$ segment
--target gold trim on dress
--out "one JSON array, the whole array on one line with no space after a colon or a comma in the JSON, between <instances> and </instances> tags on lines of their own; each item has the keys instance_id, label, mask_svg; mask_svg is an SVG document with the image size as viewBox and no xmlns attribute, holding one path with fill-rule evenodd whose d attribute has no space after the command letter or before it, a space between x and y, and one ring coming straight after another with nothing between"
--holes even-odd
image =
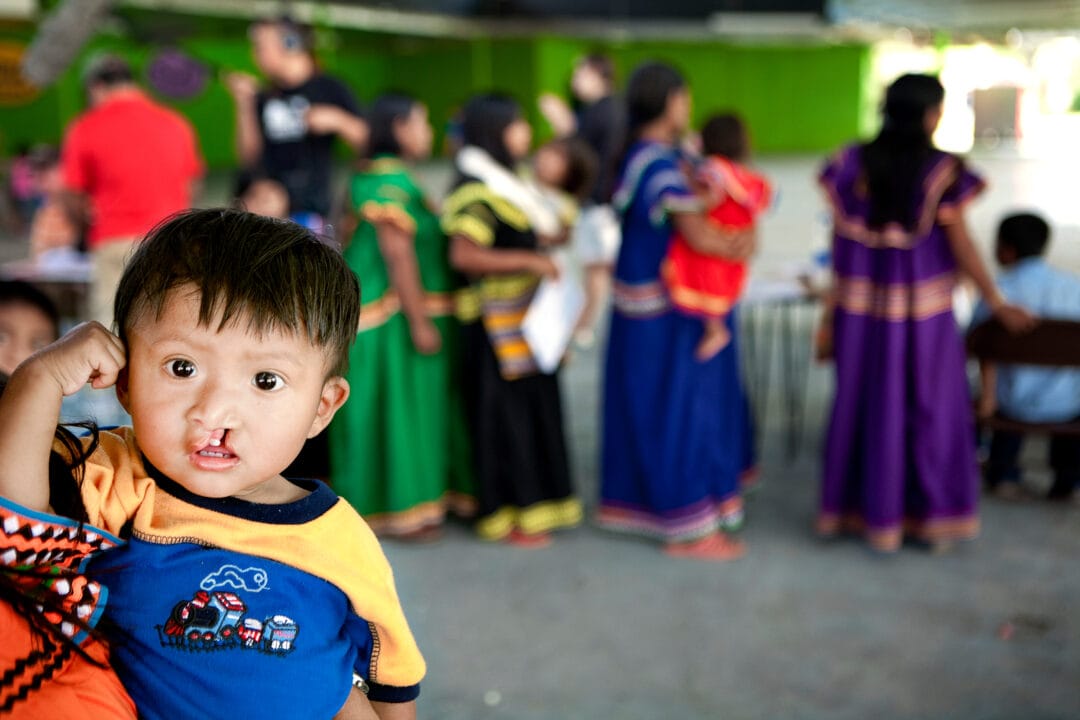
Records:
<instances>
[{"instance_id":1,"label":"gold trim on dress","mask_svg":"<svg viewBox=\"0 0 1080 720\"><path fill-rule=\"evenodd\" d=\"M956 275L950 272L914 284L898 283L875 283L866 278L846 277L837 278L834 288L836 306L846 312L855 315L868 316L895 322L906 320L921 320L930 318L951 310L953 306L953 293L956 283Z\"/></svg>"}]
</instances>

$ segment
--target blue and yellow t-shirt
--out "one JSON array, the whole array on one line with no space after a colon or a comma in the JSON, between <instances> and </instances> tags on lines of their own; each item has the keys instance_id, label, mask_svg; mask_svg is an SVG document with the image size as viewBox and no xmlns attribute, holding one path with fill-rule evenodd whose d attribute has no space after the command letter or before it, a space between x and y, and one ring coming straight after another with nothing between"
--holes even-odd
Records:
<instances>
[{"instance_id":1,"label":"blue and yellow t-shirt","mask_svg":"<svg viewBox=\"0 0 1080 720\"><path fill-rule=\"evenodd\" d=\"M403 615L389 566L373 534L353 509L319 481L296 482L311 493L296 502L280 505L257 504L233 498L211 499L191 494L144 462L130 427L101 433L100 446L87 464L82 493L92 523L129 539L124 548L107 553L91 565L89 573L111 591L106 616L115 632L110 636L114 667L145 718L215 717L330 718L342 707L350 691L354 671L369 682L371 699L390 703L415 699L426 667Z\"/></svg>"}]
</instances>

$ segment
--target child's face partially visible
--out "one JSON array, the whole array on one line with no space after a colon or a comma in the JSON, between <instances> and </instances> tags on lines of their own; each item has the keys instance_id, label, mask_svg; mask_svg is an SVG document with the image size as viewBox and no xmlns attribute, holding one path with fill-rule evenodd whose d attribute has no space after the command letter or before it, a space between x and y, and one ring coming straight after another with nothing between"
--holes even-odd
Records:
<instances>
[{"instance_id":1,"label":"child's face partially visible","mask_svg":"<svg viewBox=\"0 0 1080 720\"><path fill-rule=\"evenodd\" d=\"M541 184L560 189L565 183L568 170L568 162L565 154L555 147L545 145L537 150L534 161L536 178Z\"/></svg>"},{"instance_id":2,"label":"child's face partially visible","mask_svg":"<svg viewBox=\"0 0 1080 720\"><path fill-rule=\"evenodd\" d=\"M999 237L995 244L995 258L1000 266L1007 267L1016 262L1016 251L1010 246L1002 242Z\"/></svg>"},{"instance_id":3,"label":"child's face partially visible","mask_svg":"<svg viewBox=\"0 0 1080 720\"><path fill-rule=\"evenodd\" d=\"M0 304L0 372L10 375L20 363L33 353L57 339L56 330L50 318L35 305L20 301Z\"/></svg>"},{"instance_id":4,"label":"child's face partially visible","mask_svg":"<svg viewBox=\"0 0 1080 720\"><path fill-rule=\"evenodd\" d=\"M416 103L407 117L395 124L395 132L402 156L411 160L420 160L429 157L432 149L433 133L429 120L427 108L423 104Z\"/></svg>"},{"instance_id":5,"label":"child's face partially visible","mask_svg":"<svg viewBox=\"0 0 1080 720\"><path fill-rule=\"evenodd\" d=\"M526 120L519 118L511 123L503 132L503 141L507 151L514 160L521 160L528 155L532 139L532 129Z\"/></svg>"},{"instance_id":6,"label":"child's face partially visible","mask_svg":"<svg viewBox=\"0 0 1080 720\"><path fill-rule=\"evenodd\" d=\"M199 294L188 286L171 291L160 319L149 313L135 320L128 332L127 384L118 385L118 396L131 417L140 449L154 466L189 491L204 497L237 497L254 502L283 503L302 495L279 474L297 455L305 441L323 429L348 395L348 383L341 377L326 379L327 359L324 351L310 344L306 337L271 330L258 337L247 331L245 317L217 332L217 321L206 327L198 324Z\"/></svg>"},{"instance_id":7,"label":"child's face partially visible","mask_svg":"<svg viewBox=\"0 0 1080 720\"><path fill-rule=\"evenodd\" d=\"M289 217L289 200L287 192L281 184L273 180L257 180L251 184L241 199L244 209L252 213L274 218L285 219Z\"/></svg>"}]
</instances>

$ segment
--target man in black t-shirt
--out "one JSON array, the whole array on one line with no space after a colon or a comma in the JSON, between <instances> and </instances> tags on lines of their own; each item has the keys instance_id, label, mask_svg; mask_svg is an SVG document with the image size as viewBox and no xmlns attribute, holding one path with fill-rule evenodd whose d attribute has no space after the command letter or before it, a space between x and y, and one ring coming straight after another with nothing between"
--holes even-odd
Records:
<instances>
[{"instance_id":1,"label":"man in black t-shirt","mask_svg":"<svg viewBox=\"0 0 1080 720\"><path fill-rule=\"evenodd\" d=\"M241 73L232 73L225 79L236 104L237 122L236 133L237 151L241 164L248 169L256 167L285 186L288 191L292 218L319 230L331 209L332 154L335 136L358 152L367 143L368 127L351 92L341 81L320 72L313 55L310 30L285 17L257 22L249 29L255 63L271 85L261 90L255 77Z\"/></svg>"}]
</instances>

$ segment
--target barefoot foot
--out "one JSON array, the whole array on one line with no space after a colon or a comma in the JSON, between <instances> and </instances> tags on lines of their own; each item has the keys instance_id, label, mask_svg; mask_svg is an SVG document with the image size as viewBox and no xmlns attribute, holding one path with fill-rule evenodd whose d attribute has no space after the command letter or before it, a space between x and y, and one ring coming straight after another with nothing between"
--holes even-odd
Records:
<instances>
[{"instance_id":1,"label":"barefoot foot","mask_svg":"<svg viewBox=\"0 0 1080 720\"><path fill-rule=\"evenodd\" d=\"M705 362L711 359L721 351L729 344L731 337L726 327L722 326L713 329L707 328L704 334L695 350L695 358L701 362Z\"/></svg>"},{"instance_id":2,"label":"barefoot foot","mask_svg":"<svg viewBox=\"0 0 1080 720\"><path fill-rule=\"evenodd\" d=\"M548 533L543 533L529 534L525 533L518 528L514 528L504 539L504 543L517 547L529 549L538 549L547 547L552 544L552 536Z\"/></svg>"},{"instance_id":3,"label":"barefoot foot","mask_svg":"<svg viewBox=\"0 0 1080 720\"><path fill-rule=\"evenodd\" d=\"M699 539L688 542L669 542L664 549L665 554L675 557L713 561L728 561L737 559L745 554L746 547L743 542L732 538L724 533L716 532Z\"/></svg>"},{"instance_id":4,"label":"barefoot foot","mask_svg":"<svg viewBox=\"0 0 1080 720\"><path fill-rule=\"evenodd\" d=\"M441 540L443 531L441 525L430 525L405 532L389 535L387 537L401 542L417 544L424 544L437 542Z\"/></svg>"}]
</instances>

